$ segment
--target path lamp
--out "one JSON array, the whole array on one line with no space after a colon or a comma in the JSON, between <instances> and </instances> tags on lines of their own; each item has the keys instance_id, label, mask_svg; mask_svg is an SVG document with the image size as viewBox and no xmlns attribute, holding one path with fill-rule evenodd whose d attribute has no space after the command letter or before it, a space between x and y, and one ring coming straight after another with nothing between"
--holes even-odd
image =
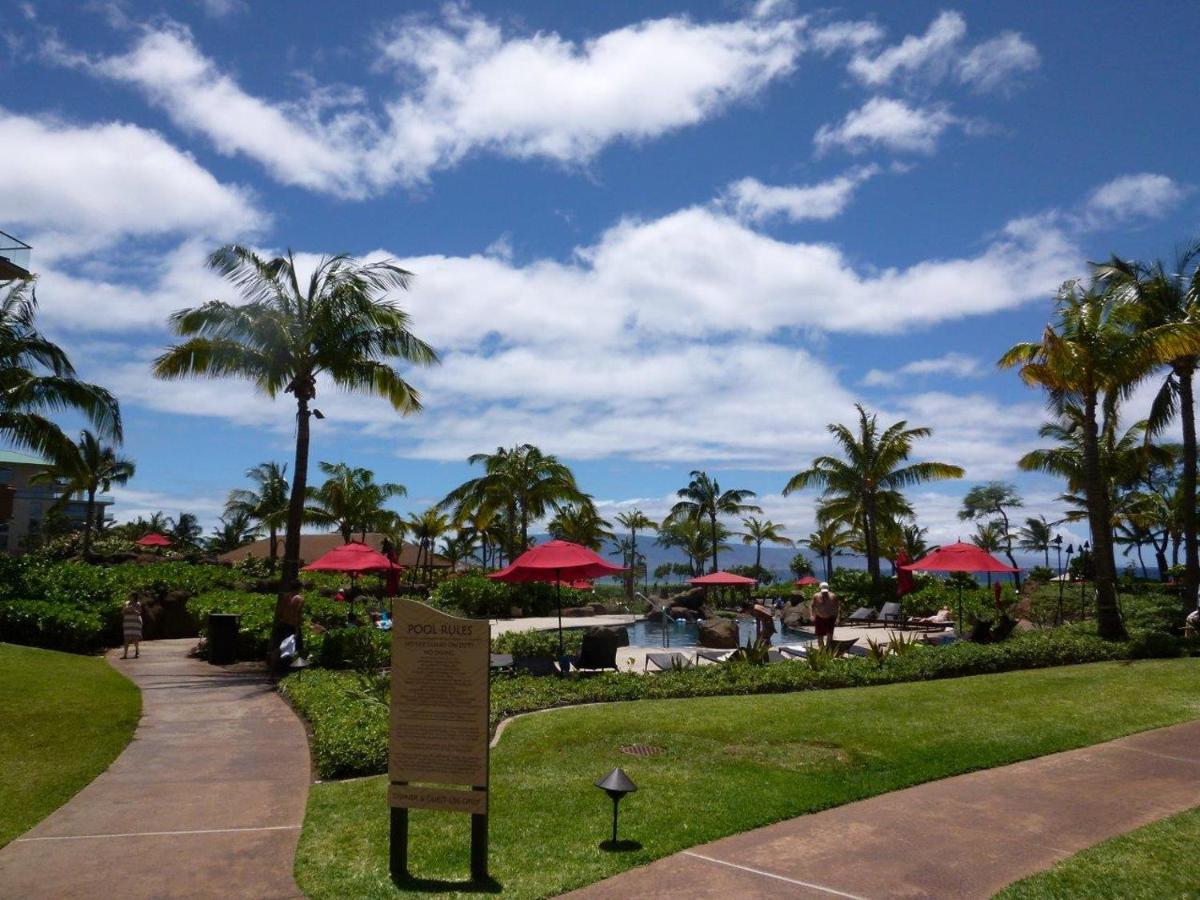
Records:
<instances>
[{"instance_id":1,"label":"path lamp","mask_svg":"<svg viewBox=\"0 0 1200 900\"><path fill-rule=\"evenodd\" d=\"M1056 624L1062 625L1062 614L1064 587L1062 561L1062 534L1056 536L1052 542L1055 546L1057 557L1057 561L1059 588L1057 619Z\"/></svg>"},{"instance_id":2,"label":"path lamp","mask_svg":"<svg viewBox=\"0 0 1200 900\"><path fill-rule=\"evenodd\" d=\"M596 781L595 785L606 792L613 802L612 834L611 845L614 849L617 845L618 823L618 806L621 799L627 794L637 790L637 786L621 768L615 768L602 778Z\"/></svg>"},{"instance_id":3,"label":"path lamp","mask_svg":"<svg viewBox=\"0 0 1200 900\"><path fill-rule=\"evenodd\" d=\"M1067 556L1066 567L1066 572L1068 579L1070 576L1071 557L1075 551L1073 544L1068 544L1065 552ZM1060 625L1062 620L1063 588L1066 582L1060 582L1060 607L1059 611Z\"/></svg>"}]
</instances>

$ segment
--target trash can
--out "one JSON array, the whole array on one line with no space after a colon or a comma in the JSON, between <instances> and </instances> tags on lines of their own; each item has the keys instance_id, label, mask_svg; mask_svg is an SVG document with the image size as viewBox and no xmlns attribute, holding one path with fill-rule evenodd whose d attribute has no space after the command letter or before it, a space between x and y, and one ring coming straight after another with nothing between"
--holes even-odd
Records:
<instances>
[{"instance_id":1,"label":"trash can","mask_svg":"<svg viewBox=\"0 0 1200 900\"><path fill-rule=\"evenodd\" d=\"M210 613L208 617L208 639L209 661L211 665L226 665L236 661L236 652L240 615L232 614Z\"/></svg>"}]
</instances>

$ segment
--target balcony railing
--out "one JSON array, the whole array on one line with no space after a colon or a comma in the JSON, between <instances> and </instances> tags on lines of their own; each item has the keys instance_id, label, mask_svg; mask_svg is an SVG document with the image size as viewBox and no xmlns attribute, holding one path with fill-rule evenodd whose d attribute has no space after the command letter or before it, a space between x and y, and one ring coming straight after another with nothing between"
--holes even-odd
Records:
<instances>
[{"instance_id":1,"label":"balcony railing","mask_svg":"<svg viewBox=\"0 0 1200 900\"><path fill-rule=\"evenodd\" d=\"M0 280L25 279L30 277L31 252L32 246L0 230Z\"/></svg>"}]
</instances>

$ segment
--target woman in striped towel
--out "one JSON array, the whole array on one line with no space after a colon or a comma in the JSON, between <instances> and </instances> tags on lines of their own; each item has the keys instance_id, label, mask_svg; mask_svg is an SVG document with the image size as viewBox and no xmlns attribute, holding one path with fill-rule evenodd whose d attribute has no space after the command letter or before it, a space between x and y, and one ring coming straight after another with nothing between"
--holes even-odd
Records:
<instances>
[{"instance_id":1,"label":"woman in striped towel","mask_svg":"<svg viewBox=\"0 0 1200 900\"><path fill-rule=\"evenodd\" d=\"M140 642L142 638L143 623L140 604L135 599L129 599L123 609L123 627L124 649L122 659L128 658L128 651L131 644L135 647L135 658L140 657Z\"/></svg>"}]
</instances>

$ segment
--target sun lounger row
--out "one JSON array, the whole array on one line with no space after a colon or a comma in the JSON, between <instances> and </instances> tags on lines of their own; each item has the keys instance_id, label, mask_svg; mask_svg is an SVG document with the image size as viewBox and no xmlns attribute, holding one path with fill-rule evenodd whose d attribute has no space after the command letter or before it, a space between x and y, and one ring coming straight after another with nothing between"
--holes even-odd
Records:
<instances>
[{"instance_id":1,"label":"sun lounger row","mask_svg":"<svg viewBox=\"0 0 1200 900\"><path fill-rule=\"evenodd\" d=\"M842 619L844 625L857 625L861 627L890 626L902 629L927 630L942 630L955 627L953 620L941 620L934 617L907 617L903 614L901 604L897 602L884 603L878 613L871 608L861 607Z\"/></svg>"},{"instance_id":2,"label":"sun lounger row","mask_svg":"<svg viewBox=\"0 0 1200 900\"><path fill-rule=\"evenodd\" d=\"M647 653L643 671L669 671L692 667L706 663L719 664L727 661L738 651L730 649L723 650L700 648L690 655L681 651ZM809 645L792 646L782 645L768 649L768 663L806 658ZM865 651L857 645L857 639L834 640L834 648L837 655L864 655Z\"/></svg>"}]
</instances>

